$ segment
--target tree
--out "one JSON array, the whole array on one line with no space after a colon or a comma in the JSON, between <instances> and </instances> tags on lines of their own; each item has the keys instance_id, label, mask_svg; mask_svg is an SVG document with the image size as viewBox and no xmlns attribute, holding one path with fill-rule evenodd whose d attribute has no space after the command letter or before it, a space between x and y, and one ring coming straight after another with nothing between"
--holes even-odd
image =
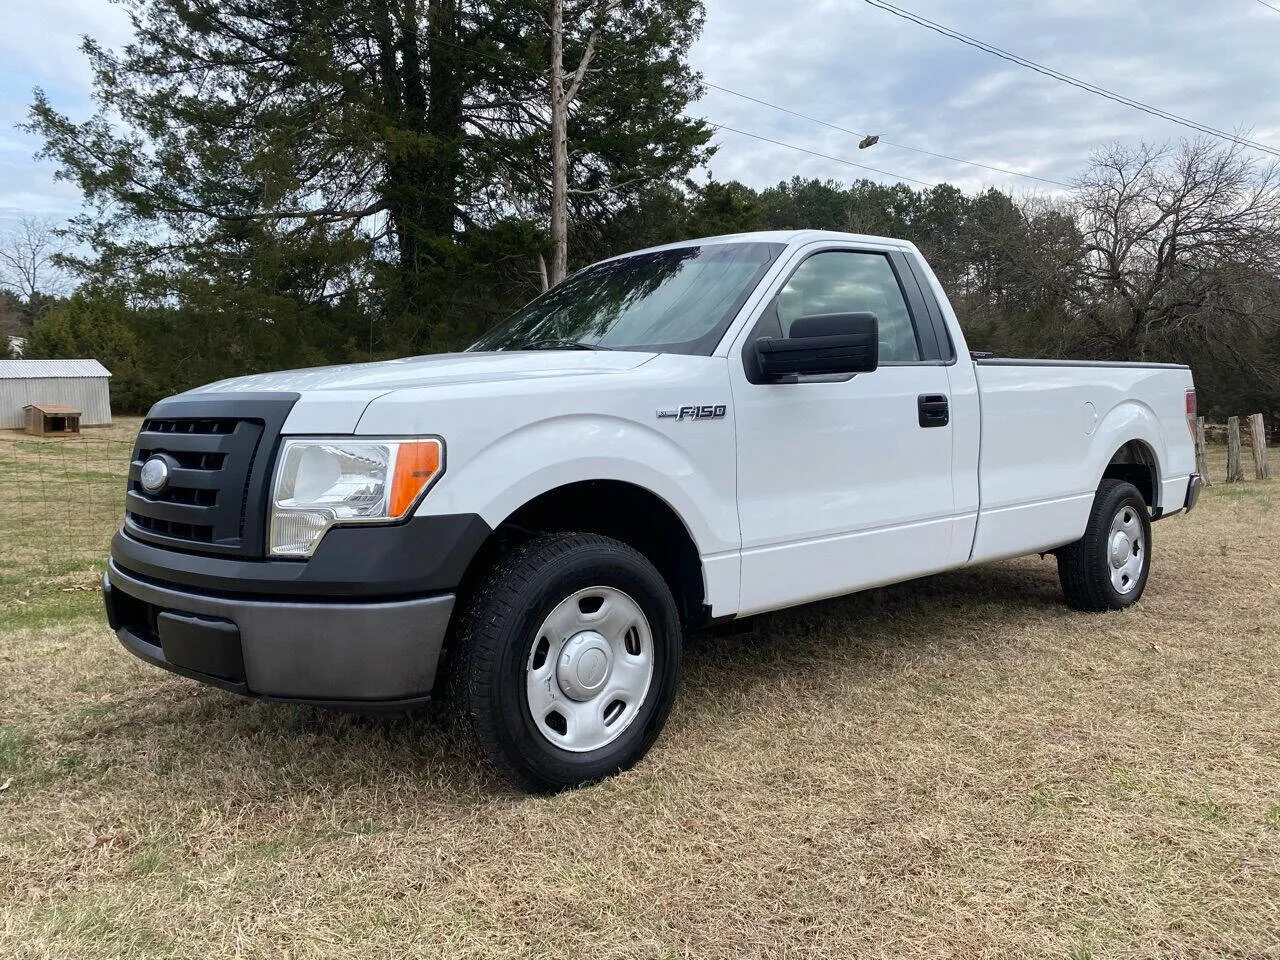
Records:
<instances>
[{"instance_id":1,"label":"tree","mask_svg":"<svg viewBox=\"0 0 1280 960\"><path fill-rule=\"evenodd\" d=\"M552 175L550 229L553 248L550 276L544 283L544 287L561 282L566 277L568 261L568 114L590 66L603 24L618 5L617 0L606 1L589 33L580 59L566 88L564 81L564 0L551 0L550 37L550 85L549 96L551 116L551 171Z\"/></svg>"},{"instance_id":2,"label":"tree","mask_svg":"<svg viewBox=\"0 0 1280 960\"><path fill-rule=\"evenodd\" d=\"M952 271L950 276L940 272L972 348L1016 356L1080 357L1082 348L1076 305L1081 283L1083 242L1069 206L1062 201L1036 197L1015 198L994 189L967 200L965 214L942 266Z\"/></svg>"},{"instance_id":3,"label":"tree","mask_svg":"<svg viewBox=\"0 0 1280 960\"><path fill-rule=\"evenodd\" d=\"M66 293L67 279L58 261L66 246L58 230L56 220L23 215L11 229L0 231L0 287L9 290L29 303L41 295L59 297Z\"/></svg>"},{"instance_id":4,"label":"tree","mask_svg":"<svg viewBox=\"0 0 1280 960\"><path fill-rule=\"evenodd\" d=\"M230 284L273 281L246 266L264 243L290 261L304 252L325 284L289 295L332 301L353 295L377 312L380 340L399 349L424 344L454 310L448 283L459 268L471 269L464 234L498 228L507 239L525 230L505 223L547 222L551 159L546 70L551 46L545 0L282 0L134 0L129 8L137 38L119 54L86 39L84 49L94 71L98 114L78 123L59 112L46 94L38 90L28 123L64 177L78 184L92 207L71 224L76 237L96 251L88 266L158 300L172 296L181 276L198 271ZM599 29L592 59L585 54L593 31L601 27L599 3L577 3L564 14L563 56L593 72L566 107L567 181L576 191L567 216L586 217L622 207L650 182L681 178L704 157L711 130L682 111L702 90L684 58L702 23L702 0L625 0L609 8L607 30ZM530 265L540 250L534 246L520 251Z\"/></svg>"},{"instance_id":5,"label":"tree","mask_svg":"<svg viewBox=\"0 0 1280 960\"><path fill-rule=\"evenodd\" d=\"M788 182L783 182L761 192L760 201L764 210L763 219L767 229L816 229L839 230L845 228L850 206L848 188L836 181L805 180L797 176Z\"/></svg>"},{"instance_id":6,"label":"tree","mask_svg":"<svg viewBox=\"0 0 1280 960\"><path fill-rule=\"evenodd\" d=\"M15 292L7 289L0 288L0 336L22 336L30 325L26 311L25 305Z\"/></svg>"},{"instance_id":7,"label":"tree","mask_svg":"<svg viewBox=\"0 0 1280 960\"><path fill-rule=\"evenodd\" d=\"M1267 296L1280 269L1280 165L1258 163L1239 148L1196 139L1173 147L1113 147L1097 154L1076 188L1078 218L1085 240L1083 263L1088 283L1079 306L1088 323L1088 337L1098 352L1140 360L1169 349L1172 338L1229 350L1247 331L1255 335L1277 323L1276 309Z\"/></svg>"},{"instance_id":8,"label":"tree","mask_svg":"<svg viewBox=\"0 0 1280 960\"><path fill-rule=\"evenodd\" d=\"M103 363L112 373L111 392L113 405L121 410L144 410L156 397L157 390L149 385L148 378L157 372L143 361L142 346L130 323L129 309L119 295L81 288L62 307L41 318L32 328L24 349L24 359L68 358L94 358Z\"/></svg>"}]
</instances>

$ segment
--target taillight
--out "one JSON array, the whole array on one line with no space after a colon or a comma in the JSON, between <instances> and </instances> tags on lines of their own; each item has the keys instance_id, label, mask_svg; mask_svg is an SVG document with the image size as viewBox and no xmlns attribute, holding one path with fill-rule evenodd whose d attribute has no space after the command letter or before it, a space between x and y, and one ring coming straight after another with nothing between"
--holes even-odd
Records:
<instances>
[{"instance_id":1,"label":"taillight","mask_svg":"<svg viewBox=\"0 0 1280 960\"><path fill-rule=\"evenodd\" d=\"M1197 402L1195 389L1188 389L1185 394L1185 406L1187 423L1190 434L1194 443L1196 438Z\"/></svg>"}]
</instances>

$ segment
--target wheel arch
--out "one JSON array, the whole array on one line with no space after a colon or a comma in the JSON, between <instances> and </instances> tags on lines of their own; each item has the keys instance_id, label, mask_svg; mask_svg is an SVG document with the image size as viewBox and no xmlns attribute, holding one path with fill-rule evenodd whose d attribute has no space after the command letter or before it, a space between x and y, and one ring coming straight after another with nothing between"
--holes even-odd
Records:
<instances>
[{"instance_id":1,"label":"wheel arch","mask_svg":"<svg viewBox=\"0 0 1280 960\"><path fill-rule=\"evenodd\" d=\"M1103 470L1099 482L1104 479L1116 479L1130 483L1138 489L1149 509L1153 511L1159 507L1160 481L1159 461L1155 452L1148 443L1140 439L1134 439L1125 442L1113 453Z\"/></svg>"},{"instance_id":2,"label":"wheel arch","mask_svg":"<svg viewBox=\"0 0 1280 960\"><path fill-rule=\"evenodd\" d=\"M1097 458L1094 471L1095 487L1105 478L1125 480L1139 489L1149 509L1155 512L1161 508L1161 486L1166 450L1160 419L1153 409L1139 400L1130 399L1119 404L1106 415L1095 434L1094 451Z\"/></svg>"},{"instance_id":3,"label":"wheel arch","mask_svg":"<svg viewBox=\"0 0 1280 960\"><path fill-rule=\"evenodd\" d=\"M593 479L565 483L534 496L498 522L467 568L459 591L466 592L503 553L532 536L552 532L595 533L625 542L647 557L667 581L686 625L701 625L709 616L710 603L702 559L696 542L685 520L671 504L648 488L632 482L613 479Z\"/></svg>"}]
</instances>

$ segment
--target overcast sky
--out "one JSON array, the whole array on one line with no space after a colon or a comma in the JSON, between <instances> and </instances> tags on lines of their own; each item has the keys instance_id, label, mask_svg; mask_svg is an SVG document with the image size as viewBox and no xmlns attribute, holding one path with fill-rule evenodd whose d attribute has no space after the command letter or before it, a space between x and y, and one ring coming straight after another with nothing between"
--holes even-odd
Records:
<instances>
[{"instance_id":1,"label":"overcast sky","mask_svg":"<svg viewBox=\"0 0 1280 960\"><path fill-rule=\"evenodd\" d=\"M890 141L1056 180L1069 180L1082 169L1091 151L1110 141L1166 140L1186 134L1180 127L1064 85L897 18L860 0L707 0L707 27L691 58L707 81ZM1280 13L1257 0L954 0L896 0L897 4L953 29L1122 94L1222 129L1251 131L1251 138L1280 148ZM39 144L12 125L25 117L33 86L42 86L61 110L80 120L90 112L88 72L77 45L86 33L113 47L128 40L127 22L119 8L102 0L0 0L0 219L28 213L62 217L80 206L75 187L55 181L53 165L32 158ZM1013 189L1037 189L1037 183L880 144L860 152L853 137L711 89L691 112L744 131L927 182L950 181L969 191L992 185ZM715 176L764 187L793 176L894 179L722 131L711 169Z\"/></svg>"}]
</instances>

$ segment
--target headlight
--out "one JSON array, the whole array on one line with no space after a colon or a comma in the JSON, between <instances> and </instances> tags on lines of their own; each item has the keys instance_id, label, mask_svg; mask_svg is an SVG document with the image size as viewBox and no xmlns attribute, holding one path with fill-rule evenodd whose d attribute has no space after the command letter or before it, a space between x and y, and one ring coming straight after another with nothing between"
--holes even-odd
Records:
<instances>
[{"instance_id":1,"label":"headlight","mask_svg":"<svg viewBox=\"0 0 1280 960\"><path fill-rule=\"evenodd\" d=\"M444 449L442 440L375 440L299 438L285 440L280 453L273 486L270 522L270 555L286 557L310 557L326 531L334 525L388 522L404 518L444 468Z\"/></svg>"}]
</instances>

